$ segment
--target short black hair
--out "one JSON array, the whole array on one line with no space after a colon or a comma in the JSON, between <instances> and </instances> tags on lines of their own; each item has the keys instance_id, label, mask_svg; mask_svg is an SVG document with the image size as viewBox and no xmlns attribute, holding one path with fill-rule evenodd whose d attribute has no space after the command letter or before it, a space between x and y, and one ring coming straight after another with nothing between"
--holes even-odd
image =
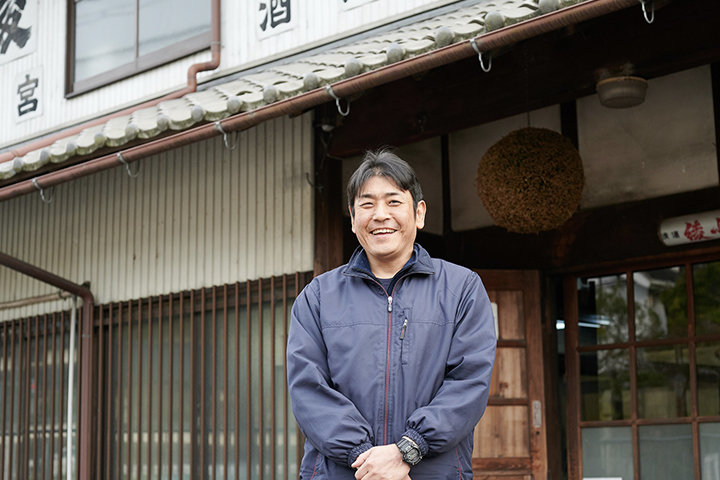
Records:
<instances>
[{"instance_id":1,"label":"short black hair","mask_svg":"<svg viewBox=\"0 0 720 480\"><path fill-rule=\"evenodd\" d=\"M350 178L347 187L347 197L351 212L354 217L354 202L361 189L368 180L375 176L384 177L397 185L401 189L411 193L414 208L416 212L418 203L423 200L421 186L412 167L389 149L384 148L376 151L365 151L363 161Z\"/></svg>"}]
</instances>

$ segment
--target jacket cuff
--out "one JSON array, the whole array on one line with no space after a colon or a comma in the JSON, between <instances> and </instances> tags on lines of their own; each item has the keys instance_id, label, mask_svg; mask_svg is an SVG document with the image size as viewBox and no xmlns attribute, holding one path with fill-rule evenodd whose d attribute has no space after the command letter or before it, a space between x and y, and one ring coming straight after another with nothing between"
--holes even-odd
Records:
<instances>
[{"instance_id":1,"label":"jacket cuff","mask_svg":"<svg viewBox=\"0 0 720 480\"><path fill-rule=\"evenodd\" d=\"M409 438L415 442L418 446L420 448L421 454L423 457L427 455L428 451L428 445L424 438L415 430L409 427L402 435Z\"/></svg>"},{"instance_id":2,"label":"jacket cuff","mask_svg":"<svg viewBox=\"0 0 720 480\"><path fill-rule=\"evenodd\" d=\"M352 468L352 465L361 454L371 449L374 446L369 442L365 442L355 447L349 452L347 462L349 467Z\"/></svg>"}]
</instances>

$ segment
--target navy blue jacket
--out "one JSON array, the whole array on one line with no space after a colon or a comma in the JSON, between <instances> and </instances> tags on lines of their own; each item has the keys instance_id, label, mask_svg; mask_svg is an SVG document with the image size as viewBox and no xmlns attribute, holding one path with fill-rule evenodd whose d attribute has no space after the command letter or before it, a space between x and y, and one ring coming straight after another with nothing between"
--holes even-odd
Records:
<instances>
[{"instance_id":1,"label":"navy blue jacket","mask_svg":"<svg viewBox=\"0 0 720 480\"><path fill-rule=\"evenodd\" d=\"M496 346L492 307L479 276L468 269L431 257L421 246L415 245L413 257L399 273L390 292L386 292L370 270L365 252L359 247L348 264L317 277L302 291L293 306L287 350L288 380L293 412L307 440L300 473L300 480L354 480L354 470L350 466L360 454L374 446L395 443L405 434L419 444L424 459L409 472L412 480L472 479L473 430L485 410Z\"/></svg>"}]
</instances>

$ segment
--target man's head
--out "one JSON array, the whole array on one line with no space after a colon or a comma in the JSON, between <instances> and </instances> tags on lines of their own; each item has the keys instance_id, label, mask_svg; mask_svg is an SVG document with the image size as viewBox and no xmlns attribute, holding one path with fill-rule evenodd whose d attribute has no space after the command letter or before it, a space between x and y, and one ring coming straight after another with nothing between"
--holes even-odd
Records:
<instances>
[{"instance_id":1,"label":"man's head","mask_svg":"<svg viewBox=\"0 0 720 480\"><path fill-rule=\"evenodd\" d=\"M348 183L347 188L348 203L352 216L354 216L354 205L356 197L364 184L373 176L383 177L403 190L408 191L412 196L414 210L423 198L421 186L413 169L409 164L387 149L383 149L376 151L367 151L364 156L362 164L356 169Z\"/></svg>"},{"instance_id":2,"label":"man's head","mask_svg":"<svg viewBox=\"0 0 720 480\"><path fill-rule=\"evenodd\" d=\"M414 170L406 162L387 150L382 150L377 152L368 152L359 168L353 174L348 184L347 193L352 222L352 228L367 255L374 274L382 278L387 278L397 272L411 256L417 230L423 228L426 209L425 203L422 199L422 191Z\"/></svg>"}]
</instances>

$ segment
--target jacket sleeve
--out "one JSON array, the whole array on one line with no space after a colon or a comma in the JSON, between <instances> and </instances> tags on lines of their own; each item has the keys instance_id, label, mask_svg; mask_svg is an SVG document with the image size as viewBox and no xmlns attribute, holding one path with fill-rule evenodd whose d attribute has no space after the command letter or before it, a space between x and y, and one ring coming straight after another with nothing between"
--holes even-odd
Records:
<instances>
[{"instance_id":1,"label":"jacket sleeve","mask_svg":"<svg viewBox=\"0 0 720 480\"><path fill-rule=\"evenodd\" d=\"M313 281L300 294L293 305L287 347L287 370L289 390L294 415L301 430L311 444L322 454L339 464L349 467L360 454L372 447L372 430L369 424L350 400L333 388L327 361L327 350L323 339L319 315L319 295L316 290L317 282Z\"/></svg>"},{"instance_id":2,"label":"jacket sleeve","mask_svg":"<svg viewBox=\"0 0 720 480\"><path fill-rule=\"evenodd\" d=\"M407 431L403 434L415 440L424 455L444 452L454 447L471 432L484 413L488 400L491 375L495 358L496 340L493 311L488 296L478 275L472 272L466 280L456 315L453 338L446 365L446 374L438 392L428 405L419 408L412 413L406 423Z\"/></svg>"}]
</instances>

